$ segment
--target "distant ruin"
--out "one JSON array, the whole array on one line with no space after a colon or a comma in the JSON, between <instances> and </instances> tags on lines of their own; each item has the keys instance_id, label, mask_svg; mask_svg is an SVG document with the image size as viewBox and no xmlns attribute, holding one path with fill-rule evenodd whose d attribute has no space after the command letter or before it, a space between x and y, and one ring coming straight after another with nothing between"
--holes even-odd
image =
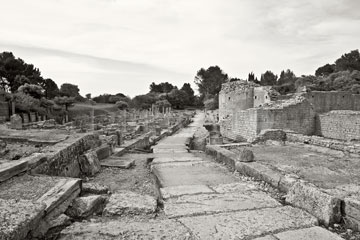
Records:
<instances>
[{"instance_id":1,"label":"distant ruin","mask_svg":"<svg viewBox=\"0 0 360 240\"><path fill-rule=\"evenodd\" d=\"M280 129L305 135L315 135L344 140L360 140L360 134L360 94L353 94L346 92L322 92L318 91L297 93L289 96L281 96L269 86L260 86L251 82L241 81L235 81L223 84L222 89L219 95L219 123L221 127L221 133L223 136L236 141L253 141L264 129Z\"/></svg>"}]
</instances>

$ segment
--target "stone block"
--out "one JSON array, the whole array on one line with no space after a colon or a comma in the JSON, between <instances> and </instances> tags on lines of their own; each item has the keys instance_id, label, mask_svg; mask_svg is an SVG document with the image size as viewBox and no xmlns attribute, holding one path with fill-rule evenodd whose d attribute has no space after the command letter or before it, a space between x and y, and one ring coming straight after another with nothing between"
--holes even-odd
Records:
<instances>
[{"instance_id":1,"label":"stone block","mask_svg":"<svg viewBox=\"0 0 360 240\"><path fill-rule=\"evenodd\" d=\"M22 128L22 119L19 115L15 114L11 116L10 121L11 125L9 126L13 129L21 130Z\"/></svg>"},{"instance_id":2,"label":"stone block","mask_svg":"<svg viewBox=\"0 0 360 240\"><path fill-rule=\"evenodd\" d=\"M98 158L100 160L102 160L110 156L110 147L107 145L103 145L101 146L95 150Z\"/></svg>"},{"instance_id":3,"label":"stone block","mask_svg":"<svg viewBox=\"0 0 360 240\"><path fill-rule=\"evenodd\" d=\"M82 185L82 189L81 193L82 195L87 194L107 194L109 191L110 190L108 186L103 185L96 183L83 183Z\"/></svg>"},{"instance_id":4,"label":"stone block","mask_svg":"<svg viewBox=\"0 0 360 240\"><path fill-rule=\"evenodd\" d=\"M80 156L79 155L79 160L80 168L82 173L88 176L93 176L101 170L101 166L98 157L97 152L93 151L89 152Z\"/></svg>"},{"instance_id":5,"label":"stone block","mask_svg":"<svg viewBox=\"0 0 360 240\"><path fill-rule=\"evenodd\" d=\"M104 207L107 198L101 195L92 195L90 196L75 198L69 207L66 211L66 214L74 218L79 219L86 218L94 214L98 214L101 213Z\"/></svg>"},{"instance_id":6,"label":"stone block","mask_svg":"<svg viewBox=\"0 0 360 240\"><path fill-rule=\"evenodd\" d=\"M215 193L214 191L207 186L205 185L182 185L178 186L174 186L170 187L160 188L161 195L163 199L173 198L174 197L178 197L184 195L202 194L207 193Z\"/></svg>"},{"instance_id":7,"label":"stone block","mask_svg":"<svg viewBox=\"0 0 360 240\"><path fill-rule=\"evenodd\" d=\"M338 223L341 219L341 200L326 193L321 191L315 186L311 184L302 182L297 182L290 189L288 193L286 198L286 202L303 209L311 213L318 218L321 222L327 226L334 223Z\"/></svg>"},{"instance_id":8,"label":"stone block","mask_svg":"<svg viewBox=\"0 0 360 240\"><path fill-rule=\"evenodd\" d=\"M136 215L143 214L150 214L155 212L157 207L157 202L155 198L151 196L147 195L143 195L136 193L128 191L123 191L116 193L112 194L104 210L104 214L107 216L113 216L127 214L132 214Z\"/></svg>"}]
</instances>

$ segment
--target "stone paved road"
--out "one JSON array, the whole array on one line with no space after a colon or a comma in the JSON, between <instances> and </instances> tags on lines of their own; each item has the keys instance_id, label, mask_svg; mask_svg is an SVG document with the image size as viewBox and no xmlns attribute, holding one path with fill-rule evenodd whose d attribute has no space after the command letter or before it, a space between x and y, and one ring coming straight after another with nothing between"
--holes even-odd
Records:
<instances>
[{"instance_id":1,"label":"stone paved road","mask_svg":"<svg viewBox=\"0 0 360 240\"><path fill-rule=\"evenodd\" d=\"M202 126L204 114L197 114L192 124L175 134L164 139L153 147L154 155L151 168L158 180L164 205L164 211L167 219L136 222L113 221L106 223L77 223L64 231L64 239L206 239L233 239L286 240L338 240L340 237L320 227L315 226L319 223L317 219L308 213L297 208L282 205L277 201L250 183L242 182L221 165L206 159L199 158L187 150L186 143L194 134L197 128Z\"/></svg>"}]
</instances>

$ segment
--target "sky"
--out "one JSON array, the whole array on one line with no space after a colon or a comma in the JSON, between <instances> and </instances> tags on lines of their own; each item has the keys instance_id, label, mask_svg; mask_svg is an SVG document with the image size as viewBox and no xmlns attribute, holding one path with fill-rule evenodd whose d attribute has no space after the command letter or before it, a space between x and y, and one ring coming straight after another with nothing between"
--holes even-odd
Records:
<instances>
[{"instance_id":1,"label":"sky","mask_svg":"<svg viewBox=\"0 0 360 240\"><path fill-rule=\"evenodd\" d=\"M147 93L152 82L158 83L167 81L181 88L184 83L191 83L195 90L194 77L199 69L217 65L230 76L245 79L251 70L258 77L268 69L279 75L281 70L292 69L297 76L311 74L319 67L327 63L332 63L343 54L359 48L360 40L360 0L354 0L118 0L0 0L1 11L0 18L0 51L10 51L27 62L35 65L42 73L43 77L53 79L59 86L64 83L77 84L82 95L90 93L94 96L106 93L110 94L123 93L132 97Z\"/></svg>"}]
</instances>

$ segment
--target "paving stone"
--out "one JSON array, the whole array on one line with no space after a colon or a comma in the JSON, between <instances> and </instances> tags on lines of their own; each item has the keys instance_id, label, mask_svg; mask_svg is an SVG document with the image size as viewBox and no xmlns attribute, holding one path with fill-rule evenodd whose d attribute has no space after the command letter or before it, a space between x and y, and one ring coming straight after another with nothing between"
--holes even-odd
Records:
<instances>
[{"instance_id":1,"label":"paving stone","mask_svg":"<svg viewBox=\"0 0 360 240\"><path fill-rule=\"evenodd\" d=\"M133 159L127 159L119 157L117 157L113 156L105 159L100 162L101 166L110 167L114 167L127 169L135 165L135 160Z\"/></svg>"},{"instance_id":2,"label":"paving stone","mask_svg":"<svg viewBox=\"0 0 360 240\"><path fill-rule=\"evenodd\" d=\"M215 192L208 187L209 186L203 185L183 185L181 186L176 186L161 188L160 189L161 194L163 199L167 199L169 198L176 197L184 195L188 195L204 193L213 193Z\"/></svg>"},{"instance_id":3,"label":"paving stone","mask_svg":"<svg viewBox=\"0 0 360 240\"><path fill-rule=\"evenodd\" d=\"M177 219L193 232L193 236L197 239L243 239L260 236L293 228L300 228L311 227L317 224L317 219L304 211L288 206L283 207L269 208L228 213L222 213L220 214L181 218Z\"/></svg>"},{"instance_id":4,"label":"paving stone","mask_svg":"<svg viewBox=\"0 0 360 240\"><path fill-rule=\"evenodd\" d=\"M152 220L144 222L132 222L117 220L119 221L113 221L100 223L80 222L75 223L62 231L59 240L65 240L69 239L76 240L95 240L126 239L132 240L145 239L143 240L164 239L189 240L193 239L190 232L181 224L172 220Z\"/></svg>"},{"instance_id":5,"label":"paving stone","mask_svg":"<svg viewBox=\"0 0 360 240\"><path fill-rule=\"evenodd\" d=\"M222 168L215 164L184 163L173 163L169 164L157 164L152 166L152 171L158 179L161 187L175 186L184 185L214 185L226 183L236 182L237 180L234 176L230 174L226 168Z\"/></svg>"},{"instance_id":6,"label":"paving stone","mask_svg":"<svg viewBox=\"0 0 360 240\"><path fill-rule=\"evenodd\" d=\"M222 184L214 186L212 186L210 187L216 191L216 192L220 193L239 192L243 193L243 192L256 190L260 189L258 187L250 183L246 182L233 182L235 183Z\"/></svg>"},{"instance_id":7,"label":"paving stone","mask_svg":"<svg viewBox=\"0 0 360 240\"><path fill-rule=\"evenodd\" d=\"M296 182L293 186L289 191L286 198L287 202L297 207L304 209L309 212L310 212L326 225L339 222L341 218L341 200L328 194L321 191L316 187L310 184L305 183L301 182Z\"/></svg>"},{"instance_id":8,"label":"paving stone","mask_svg":"<svg viewBox=\"0 0 360 240\"><path fill-rule=\"evenodd\" d=\"M179 162L200 162L205 161L201 158L192 156L186 157L188 156L177 156L173 157L157 157L153 159L152 164L164 163Z\"/></svg>"},{"instance_id":9,"label":"paving stone","mask_svg":"<svg viewBox=\"0 0 360 240\"><path fill-rule=\"evenodd\" d=\"M149 214L155 212L157 206L157 202L155 198L151 196L147 195L143 195L128 191L123 191L116 193L112 194L104 210L105 215L110 216L114 215L133 214Z\"/></svg>"},{"instance_id":10,"label":"paving stone","mask_svg":"<svg viewBox=\"0 0 360 240\"><path fill-rule=\"evenodd\" d=\"M16 240L25 239L29 232L36 228L44 214L45 205L41 203L34 203L28 200L14 199L6 200L0 199L0 239L7 239Z\"/></svg>"},{"instance_id":11,"label":"paving stone","mask_svg":"<svg viewBox=\"0 0 360 240\"><path fill-rule=\"evenodd\" d=\"M102 212L106 199L106 197L99 195L92 195L90 196L75 198L69 207L66 212L66 214L74 218L80 219L82 218L86 218L92 215L93 214L97 214Z\"/></svg>"},{"instance_id":12,"label":"paving stone","mask_svg":"<svg viewBox=\"0 0 360 240\"><path fill-rule=\"evenodd\" d=\"M90 182L92 183L87 182L89 183L83 183L82 186L82 190L81 194L107 194L109 191L109 187L104 185L98 184L100 183L96 183Z\"/></svg>"},{"instance_id":13,"label":"paving stone","mask_svg":"<svg viewBox=\"0 0 360 240\"><path fill-rule=\"evenodd\" d=\"M360 196L354 197L356 196L350 196L352 197L347 197L344 199L345 207L344 209L346 216L349 216L360 221Z\"/></svg>"},{"instance_id":14,"label":"paving stone","mask_svg":"<svg viewBox=\"0 0 360 240\"><path fill-rule=\"evenodd\" d=\"M323 228L319 227L315 227L302 229L283 232L275 235L279 240L308 240L312 239L317 240L342 240L343 238Z\"/></svg>"},{"instance_id":15,"label":"paving stone","mask_svg":"<svg viewBox=\"0 0 360 240\"><path fill-rule=\"evenodd\" d=\"M190 152L186 149L166 149L158 148L154 148L153 151L153 153L187 153Z\"/></svg>"},{"instance_id":16,"label":"paving stone","mask_svg":"<svg viewBox=\"0 0 360 240\"><path fill-rule=\"evenodd\" d=\"M166 215L171 218L174 217L188 216L192 216L202 214L216 213L243 210L255 209L271 207L278 207L282 205L277 201L264 193L260 192L251 192L244 194L238 193L216 194L185 195L175 199L171 199L167 200L164 204L164 210Z\"/></svg>"}]
</instances>

